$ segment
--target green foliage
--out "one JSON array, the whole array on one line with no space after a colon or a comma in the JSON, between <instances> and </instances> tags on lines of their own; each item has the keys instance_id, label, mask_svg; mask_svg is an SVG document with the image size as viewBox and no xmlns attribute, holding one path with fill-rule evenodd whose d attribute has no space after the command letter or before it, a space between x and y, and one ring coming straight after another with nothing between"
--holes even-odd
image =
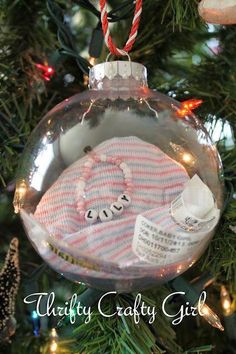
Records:
<instances>
[{"instance_id":1,"label":"green foliage","mask_svg":"<svg viewBox=\"0 0 236 354\"><path fill-rule=\"evenodd\" d=\"M215 236L211 242L207 251L204 258L202 257L201 261L203 262L202 268L207 270L211 269L212 272L217 275L223 281L232 282L234 289L236 285L236 241L235 234L230 228L231 223L235 225L236 205L236 200L232 199L228 204L220 225Z\"/></svg>"},{"instance_id":2,"label":"green foliage","mask_svg":"<svg viewBox=\"0 0 236 354\"><path fill-rule=\"evenodd\" d=\"M78 30L78 39L67 33L66 39L73 38L77 43L70 43L70 48L64 48L64 53L58 51L65 41L58 41L56 35L57 29L49 15L45 1L39 0L1 0L0 13L0 183L2 191L0 197L0 222L1 256L4 256L4 249L12 235L22 236L21 249L22 284L17 305L19 327L11 345L7 345L2 349L4 353L35 353L48 351L48 337L34 338L22 299L32 281L45 291L59 288L61 281L55 273L41 266L41 261L33 251L28 241L24 237L18 218L14 216L10 203L12 198L10 182L14 178L19 158L31 131L46 112L63 98L83 89L83 76L76 64L76 58L80 57L82 48L79 43L89 43L92 28L86 27L84 31ZM132 59L143 63L149 68L149 82L153 88L158 88L165 93L174 94L180 99L195 97L202 98L204 103L198 112L204 121L213 116L229 121L235 133L236 98L236 63L234 59L236 55L236 26L216 27L214 32L208 32L207 27L200 19L197 12L198 1L170 0L145 0L139 35L132 54ZM106 319L100 316L94 307L94 315L90 323L75 328L68 342L62 343L63 352L68 353L86 352L86 354L115 353L120 354L133 353L162 353L164 349L168 353L183 353L186 341L178 334L177 341L175 332L160 310L161 299L168 291L164 286L144 294L146 302L154 302L160 314L151 327L143 317L139 326L134 325L132 318ZM236 204L233 194L235 190L236 160L236 147L228 152L222 143L219 147L224 166L226 193L224 213L216 234L205 254L198 263L194 271L200 274L203 269L209 270L217 276L217 281L229 284L230 288L236 290L236 237L230 226L235 226L236 214ZM112 34L117 44L122 47L129 31L131 18L112 26ZM34 65L39 62L48 62L56 68L57 74L50 82L46 83ZM209 345L199 346L199 337L194 335L195 327L191 334L191 349L185 353L199 353L215 350ZM111 311L117 304L125 306L132 301L132 297L122 295L108 299L105 305L107 311ZM220 53L214 54L207 47L207 41L211 38L217 38L220 42ZM70 13L72 6L81 2L59 0L55 3L66 12ZM72 73L76 78L75 83L65 87L63 78L66 73ZM70 294L75 290L69 282L63 280L64 293ZM211 338L212 330L208 325L204 330L206 339ZM198 55L201 63L193 64L193 55ZM109 1L112 7L118 6L120 1ZM76 54L69 57L68 50L72 48ZM105 58L107 51L104 47L101 60ZM216 288L215 301L219 299L218 287Z\"/></svg>"},{"instance_id":3,"label":"green foliage","mask_svg":"<svg viewBox=\"0 0 236 354\"><path fill-rule=\"evenodd\" d=\"M149 354L150 352L158 354L167 352L163 348L168 349L168 353L183 353L182 349L176 344L175 332L168 326L167 319L160 310L160 302L153 300L158 297L158 301L167 294L167 290L163 287L153 293L149 292L148 296L143 295L142 298L146 305L155 306L158 313L158 318L154 323L150 325L147 318L141 317L140 322L136 325L132 316L115 316L108 318L101 316L96 306L93 307L93 311L90 322L81 324L80 326L73 330L72 337L76 340L72 345L72 349L74 353L86 352L88 354L106 353L113 354L119 353L130 354L136 353L139 354ZM126 294L107 297L104 301L102 309L104 313L111 314L115 312L117 307L123 308L133 307L134 303L135 295Z\"/></svg>"},{"instance_id":4,"label":"green foliage","mask_svg":"<svg viewBox=\"0 0 236 354\"><path fill-rule=\"evenodd\" d=\"M48 49L53 50L55 42L53 33L49 32L42 11L46 6L40 1L32 1L29 7L26 1L15 1L15 2L3 0L0 16L0 46L2 49L0 53L0 68L1 72L0 81L0 139L1 143L0 158L0 177L1 183L4 187L8 179L14 177L17 161L17 156L21 152L23 147L30 132L37 121L35 114L32 110L34 102L40 103L45 93L45 88L41 79L40 83L42 89L40 93L38 87L34 87L36 71L33 58L42 58Z\"/></svg>"}]
</instances>

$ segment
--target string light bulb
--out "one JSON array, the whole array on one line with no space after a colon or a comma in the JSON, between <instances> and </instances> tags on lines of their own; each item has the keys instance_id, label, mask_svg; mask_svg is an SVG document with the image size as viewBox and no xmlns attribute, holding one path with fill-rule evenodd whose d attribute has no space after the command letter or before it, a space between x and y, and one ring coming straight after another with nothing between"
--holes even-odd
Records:
<instances>
[{"instance_id":1,"label":"string light bulb","mask_svg":"<svg viewBox=\"0 0 236 354\"><path fill-rule=\"evenodd\" d=\"M57 338L58 337L57 332L55 328L52 328L51 333L51 337L53 338Z\"/></svg>"},{"instance_id":2,"label":"string light bulb","mask_svg":"<svg viewBox=\"0 0 236 354\"><path fill-rule=\"evenodd\" d=\"M183 153L182 160L186 163L191 163L193 159L192 155L189 153L185 153L187 152Z\"/></svg>"},{"instance_id":3,"label":"string light bulb","mask_svg":"<svg viewBox=\"0 0 236 354\"><path fill-rule=\"evenodd\" d=\"M224 328L221 323L220 319L217 315L208 305L204 303L199 305L199 310L198 308L199 313L209 324L215 328L219 329L220 331L224 331Z\"/></svg>"},{"instance_id":4,"label":"string light bulb","mask_svg":"<svg viewBox=\"0 0 236 354\"><path fill-rule=\"evenodd\" d=\"M192 111L198 108L203 102L201 99L192 99L188 100L181 102L181 105L179 109L178 108L176 112L178 116L178 117L182 118L187 115L192 114Z\"/></svg>"},{"instance_id":5,"label":"string light bulb","mask_svg":"<svg viewBox=\"0 0 236 354\"><path fill-rule=\"evenodd\" d=\"M38 315L36 311L34 310L32 313L32 319L38 319Z\"/></svg>"},{"instance_id":6,"label":"string light bulb","mask_svg":"<svg viewBox=\"0 0 236 354\"><path fill-rule=\"evenodd\" d=\"M96 59L97 58L91 57L90 57L88 61L89 61L89 62L92 66L95 65Z\"/></svg>"},{"instance_id":7,"label":"string light bulb","mask_svg":"<svg viewBox=\"0 0 236 354\"><path fill-rule=\"evenodd\" d=\"M19 213L20 209L22 208L24 204L25 198L28 188L26 181L23 179L16 184L15 194L14 197L13 206L14 204L14 209L15 213Z\"/></svg>"},{"instance_id":8,"label":"string light bulb","mask_svg":"<svg viewBox=\"0 0 236 354\"><path fill-rule=\"evenodd\" d=\"M57 353L58 345L58 336L57 332L55 328L52 328L50 335L51 341L49 348L50 350L50 354L55 354Z\"/></svg>"},{"instance_id":9,"label":"string light bulb","mask_svg":"<svg viewBox=\"0 0 236 354\"><path fill-rule=\"evenodd\" d=\"M55 71L53 67L46 65L44 65L37 63L34 65L40 70L43 77L45 81L50 81L52 76L54 75Z\"/></svg>"},{"instance_id":10,"label":"string light bulb","mask_svg":"<svg viewBox=\"0 0 236 354\"><path fill-rule=\"evenodd\" d=\"M31 314L31 319L33 327L33 330L34 336L38 337L40 334L40 320L38 314L34 309Z\"/></svg>"},{"instance_id":11,"label":"string light bulb","mask_svg":"<svg viewBox=\"0 0 236 354\"><path fill-rule=\"evenodd\" d=\"M224 285L221 286L221 291L220 295L221 299L221 303L223 310L224 315L226 316L230 316L234 311L233 306L232 308L232 303L231 298L229 293Z\"/></svg>"},{"instance_id":12,"label":"string light bulb","mask_svg":"<svg viewBox=\"0 0 236 354\"><path fill-rule=\"evenodd\" d=\"M53 340L50 345L50 353L52 354L56 353L58 345L56 341L54 340Z\"/></svg>"}]
</instances>

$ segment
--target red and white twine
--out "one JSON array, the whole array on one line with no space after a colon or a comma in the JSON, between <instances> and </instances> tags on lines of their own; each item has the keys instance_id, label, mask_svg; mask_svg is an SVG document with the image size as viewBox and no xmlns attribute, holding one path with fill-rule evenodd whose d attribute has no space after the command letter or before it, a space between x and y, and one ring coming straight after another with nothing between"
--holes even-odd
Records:
<instances>
[{"instance_id":1,"label":"red and white twine","mask_svg":"<svg viewBox=\"0 0 236 354\"><path fill-rule=\"evenodd\" d=\"M134 16L132 23L132 27L130 32L129 37L123 49L121 49L117 48L115 44L113 42L110 34L107 15L107 5L106 0L100 0L100 5L101 17L102 27L104 35L105 42L110 51L111 54L118 56L122 56L127 55L127 54L131 49L134 43L137 36L138 29L140 21L140 18L142 10L142 0L136 0Z\"/></svg>"}]
</instances>

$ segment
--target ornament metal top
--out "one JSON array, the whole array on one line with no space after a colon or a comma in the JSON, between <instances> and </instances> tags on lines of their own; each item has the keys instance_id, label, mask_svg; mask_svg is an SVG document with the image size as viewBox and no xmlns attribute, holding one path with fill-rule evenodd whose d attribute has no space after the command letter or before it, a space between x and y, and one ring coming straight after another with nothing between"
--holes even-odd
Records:
<instances>
[{"instance_id":1,"label":"ornament metal top","mask_svg":"<svg viewBox=\"0 0 236 354\"><path fill-rule=\"evenodd\" d=\"M135 62L129 61L118 61L108 62L109 61L96 65L90 69L89 78L89 85L90 89L97 90L103 89L104 90L109 89L112 83L112 90L121 91L126 90L130 90L134 88L143 88L148 86L147 81L147 71L146 67L141 64Z\"/></svg>"},{"instance_id":2,"label":"ornament metal top","mask_svg":"<svg viewBox=\"0 0 236 354\"><path fill-rule=\"evenodd\" d=\"M221 162L215 146L200 121L191 111L194 102L184 105L165 95L149 89L147 83L147 71L143 65L129 61L117 61L98 64L90 70L89 90L71 97L54 107L42 120L31 135L20 165L14 203L16 212L20 212L28 237L37 251L54 269L73 281L82 282L97 288L127 291L147 288L155 284L167 281L188 269L201 255L213 236L222 204L222 171Z\"/></svg>"}]
</instances>

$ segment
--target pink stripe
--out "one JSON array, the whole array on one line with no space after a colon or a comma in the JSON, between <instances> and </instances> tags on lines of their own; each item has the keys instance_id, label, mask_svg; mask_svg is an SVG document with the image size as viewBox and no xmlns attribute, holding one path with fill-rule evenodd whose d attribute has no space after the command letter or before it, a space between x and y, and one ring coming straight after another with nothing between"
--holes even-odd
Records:
<instances>
[{"instance_id":1,"label":"pink stripe","mask_svg":"<svg viewBox=\"0 0 236 354\"><path fill-rule=\"evenodd\" d=\"M115 147L117 147L119 151L122 143L122 148L125 146L134 147L134 151L136 152L137 150L137 146L140 150L141 152L144 149L152 150L153 153L164 154L164 152L158 147L148 142L142 141L141 139L134 137L133 139L129 137L130 138L122 138L123 142L121 143L119 138L113 138L110 140L111 148L112 149ZM97 153L102 153L103 150L104 152L104 146L108 145L107 144L107 141L103 143L102 142L101 146L97 147ZM141 149L143 144L144 147L141 151ZM135 141L139 140L138 141L138 142ZM130 150L127 151L130 152ZM109 154L110 153L106 154L109 155ZM132 140L134 141L129 141Z\"/></svg>"},{"instance_id":2,"label":"pink stripe","mask_svg":"<svg viewBox=\"0 0 236 354\"><path fill-rule=\"evenodd\" d=\"M84 219L80 218L78 212L76 211L77 214L74 217L70 212L68 215L68 211L66 208L65 210L61 207L59 206L55 206L55 209L51 208L46 211L48 212L42 212L38 211L35 215L36 219L40 221L43 225L47 224L48 227L53 226L52 219L54 217L66 219L66 225L70 225L70 220L74 221L77 225L78 226L71 226L74 227L87 227L89 226ZM136 215L136 213L131 211L126 210L125 212L125 216L127 217ZM54 215L51 214L57 209L59 209L63 210L63 213ZM51 211L49 216L49 213L50 209Z\"/></svg>"},{"instance_id":3,"label":"pink stripe","mask_svg":"<svg viewBox=\"0 0 236 354\"><path fill-rule=\"evenodd\" d=\"M51 198L56 198L53 196L57 195L56 196L60 195L75 196L75 187L73 191L69 190L61 192L55 193L55 190L51 191L49 192L51 193L46 193L43 198L45 201L49 201L51 204ZM60 184L60 189L62 188L62 184ZM75 186L76 188L76 185Z\"/></svg>"},{"instance_id":4,"label":"pink stripe","mask_svg":"<svg viewBox=\"0 0 236 354\"><path fill-rule=\"evenodd\" d=\"M78 213L76 209L76 201L72 204L57 205L57 203L61 203L61 199L62 197L68 195L64 192L60 193L57 193L54 198L59 200L53 202L55 203L46 207L48 208L44 210L44 205L39 205L35 213L35 216L40 218L44 216L47 217L49 212L55 212L59 210L64 210L64 212L68 212L68 208L70 211L70 219L74 220L76 222L83 222L83 220L79 218ZM157 207L157 205L159 201L157 199L157 195L152 195L154 194L148 195L148 199L144 197L142 198L139 197L134 194L132 197L133 201L146 204L155 203ZM107 200L111 199L112 202L115 197L115 195L110 194L103 196L99 196L99 200L103 200L107 201ZM98 201L98 200L98 197L90 198L89 199L86 204L92 205L94 202ZM158 196L162 198L162 193ZM161 201L160 204L163 205L163 201ZM164 188L168 189L171 187L166 187ZM153 200L151 197L153 196ZM180 185L182 185L181 182ZM51 217L50 220L51 222Z\"/></svg>"},{"instance_id":5,"label":"pink stripe","mask_svg":"<svg viewBox=\"0 0 236 354\"><path fill-rule=\"evenodd\" d=\"M119 227L128 225L134 221L132 217L130 218L121 222L116 221L115 225L113 221L112 224L114 225L99 225L97 230L93 230L93 233L99 234L106 232L108 229L109 234L112 229L117 228L117 222ZM66 240L68 243L68 245L78 245L82 246L81 243L86 240L87 240L87 234L84 234L78 235L77 232L74 236L70 235ZM168 213L161 218L157 222L160 223L166 220L170 217ZM158 208L157 210L153 210L150 214L150 211L147 216L158 213ZM90 249L90 252L93 252L94 250L101 249L96 246L92 249ZM115 241L120 240L128 236L126 235L121 237L122 238L117 237ZM107 244L107 243L111 243L111 242L110 238L106 243L103 243L103 246ZM77 239L71 242L71 240L75 237L77 237ZM78 236L83 236L81 237L78 240ZM144 215L147 214L146 212Z\"/></svg>"},{"instance_id":6,"label":"pink stripe","mask_svg":"<svg viewBox=\"0 0 236 354\"><path fill-rule=\"evenodd\" d=\"M148 199L144 197L143 198L139 197L134 194L132 197L133 201L139 202L147 204L153 203L153 202L157 204L159 202L157 199L157 195L152 194L147 197L150 199ZM50 210L54 210L54 211L62 209L66 207L76 208L76 202L75 200L73 204L61 205L62 204L56 205L55 201L53 205L52 206L47 208L47 211L42 210L41 213L45 213L46 216ZM113 200L115 196L115 192L114 195L110 194L106 194L105 196L99 196L99 202L100 200L104 200L106 201L110 199ZM65 192L59 192L55 195L58 199L63 197L67 195L67 193ZM94 197L88 199L87 203L92 204L97 201L98 201L98 197ZM40 212L40 207L39 207L36 212L37 216ZM78 212L75 210L72 211L77 215ZM60 200L56 201L59 203L62 201ZM158 196L162 197L162 193ZM163 205L163 201L161 201L161 205ZM74 219L74 220L78 221L78 218ZM153 199L151 198L153 195ZM75 195L75 193L72 194Z\"/></svg>"},{"instance_id":7,"label":"pink stripe","mask_svg":"<svg viewBox=\"0 0 236 354\"><path fill-rule=\"evenodd\" d=\"M171 174L178 173L182 172L183 174L183 178L184 176L186 180L186 174L184 174L184 171L180 171L180 168L177 168L173 169L173 166L170 170L160 171L157 172L149 171L148 172L144 170L133 170L133 173L136 173L138 175L144 175L149 176L149 175L158 177L159 176L165 176Z\"/></svg>"},{"instance_id":8,"label":"pink stripe","mask_svg":"<svg viewBox=\"0 0 236 354\"><path fill-rule=\"evenodd\" d=\"M65 224L57 224L55 228L55 230L59 230L57 231L57 235L60 231L60 239L65 235L64 233L65 231L65 227L67 232L73 233L77 231L75 226L74 228L73 225L72 225L68 222ZM50 232L53 233L54 235L54 232Z\"/></svg>"},{"instance_id":9,"label":"pink stripe","mask_svg":"<svg viewBox=\"0 0 236 354\"><path fill-rule=\"evenodd\" d=\"M127 249L130 248L130 245L127 246L116 253L115 255L113 254L108 255L108 260L114 261L114 258L118 256L119 254L123 256L125 255L125 252L127 252ZM64 261L66 264L64 268L63 266L63 269L64 271L70 269L70 271L72 267L74 267L76 266L71 264L71 263ZM87 273L87 272L85 269L83 272L82 268L79 272L81 274L86 275ZM59 258L58 257L56 254L54 258L55 261L55 258ZM77 270L75 267L76 272L77 274ZM134 254L133 256L135 257ZM119 258L117 261L118 262ZM90 270L89 272L91 272Z\"/></svg>"},{"instance_id":10,"label":"pink stripe","mask_svg":"<svg viewBox=\"0 0 236 354\"><path fill-rule=\"evenodd\" d=\"M89 253L93 253L97 254L97 252L101 250L103 248L107 246L112 245L116 246L116 243L121 241L129 237L131 237L130 231L127 233L122 233L122 235L116 237L115 239L111 240L111 238L110 238L105 241L101 240L101 242L100 244L93 247L94 248L89 248ZM131 223L127 223L128 226ZM124 229L123 232L125 231ZM111 236L112 238L112 235Z\"/></svg>"},{"instance_id":11,"label":"pink stripe","mask_svg":"<svg viewBox=\"0 0 236 354\"><path fill-rule=\"evenodd\" d=\"M142 203L147 204L155 203L157 208L159 203L161 207L163 205L163 201L159 202L159 200L157 200L157 195L153 195L153 194L148 196L149 199L143 199L146 197L140 198L134 195L132 195L132 201L134 202L138 202ZM113 199L111 200L114 201L114 195L108 194L110 195L103 196L99 196L99 201L102 200L108 201L109 199ZM88 205L91 205L97 201L98 201L98 197L93 197L95 198L88 198L90 199L86 202L89 202ZM162 195L161 193L159 197L162 197ZM153 199L151 199L151 196L153 196ZM143 209L145 209L144 205L143 207L142 205ZM136 209L135 207L134 205L134 209ZM131 207L132 209L132 206Z\"/></svg>"},{"instance_id":12,"label":"pink stripe","mask_svg":"<svg viewBox=\"0 0 236 354\"><path fill-rule=\"evenodd\" d=\"M168 160L167 157L163 157L159 159L150 157L150 153L149 152L147 157L147 155L138 154L138 156L132 156L128 150L127 153L122 156L120 155L117 156L122 159L122 158L126 160L125 162L129 162L130 161L131 163L137 161L148 161L153 162L157 164L160 164L167 161ZM64 171L67 171L66 175L67 177L71 177L71 174L74 175L76 171L78 174L78 163L80 168L83 166L80 160L75 163L75 166L71 167L71 166L66 170ZM171 166L171 161L168 161L168 165L170 164ZM99 168L101 168L101 166L99 163ZM143 152L143 151L144 150L140 151ZM172 164L174 162L173 160ZM128 154L128 159L127 157Z\"/></svg>"},{"instance_id":13,"label":"pink stripe","mask_svg":"<svg viewBox=\"0 0 236 354\"><path fill-rule=\"evenodd\" d=\"M75 187L73 191L61 191L62 187L61 183L58 188L53 191L53 195L51 195L52 191L50 191L50 194L45 193L45 197L43 197L44 202L49 201L51 204L52 200L51 202L52 196L55 201L56 198L68 196L76 197L76 189ZM179 169L174 169L174 170L158 172L148 172L140 170L139 172L135 171L137 174L145 176L148 178L149 176L150 175L158 177L161 176L165 176L173 173L174 174L179 172ZM178 182L181 183L181 187L186 181L186 176L182 175L183 182ZM165 179L161 180L158 180L159 184L163 183L165 186ZM78 177L77 179L71 180L70 183L77 182L78 182ZM107 186L107 181L108 180L104 179L104 186ZM124 183L123 181L119 183L124 187ZM93 185L96 183L91 181L91 185ZM134 179L136 178L134 174L133 175ZM157 185L155 183L155 189ZM162 187L158 189L163 189L163 187ZM57 189L60 191L56 192ZM136 183L135 186L137 185Z\"/></svg>"},{"instance_id":14,"label":"pink stripe","mask_svg":"<svg viewBox=\"0 0 236 354\"><path fill-rule=\"evenodd\" d=\"M118 220L115 222L110 222L105 224L95 225L93 231L93 233L102 233L108 229L110 231L117 228L117 226L120 227L124 226L128 223L133 222L136 217L136 214L135 216L131 216L128 220L126 219ZM80 238L80 242L85 241L83 240L87 239L87 234L82 233L86 230L82 230L81 235L76 234L72 235L68 235L66 239L69 245L74 245L77 241L78 243L78 239L75 239L77 240L70 242L75 238L73 237L83 236L81 237ZM142 215L152 216L161 211L159 208L151 211L146 212ZM164 219L169 217L169 214L167 214L162 217L162 218L157 221L161 223Z\"/></svg>"},{"instance_id":15,"label":"pink stripe","mask_svg":"<svg viewBox=\"0 0 236 354\"><path fill-rule=\"evenodd\" d=\"M123 227L132 223L134 223L134 219L137 217L131 217L127 220L125 220L118 222L119 221L115 222L117 223L111 222L112 225L98 225L98 228L97 228L94 230L93 231L94 234L95 232L97 237L99 234L104 234L108 229L108 233L109 232L115 228L115 230L118 226L119 228ZM71 237L67 239L69 245L74 245L78 243L79 241L80 245L86 238L87 240L87 234L84 234L83 237L81 233L81 235L82 236L79 240L77 239L71 242L70 242L73 238L73 237L71 238L72 235L69 236ZM165 215L158 220L158 224L160 221L160 223L169 218L170 217L169 214ZM159 211L158 210L154 210L150 215L155 214ZM74 237L76 237L80 236L75 234ZM95 250L96 248L98 246L95 246ZM110 239L109 240L111 243Z\"/></svg>"},{"instance_id":16,"label":"pink stripe","mask_svg":"<svg viewBox=\"0 0 236 354\"><path fill-rule=\"evenodd\" d=\"M74 213L74 214L78 215L78 211L77 213L75 203L73 204L56 205L56 202L55 205L46 206L48 207L46 208L48 209L44 210L43 206L39 208L37 208L35 214L33 214L37 217L39 214L43 214L48 215L49 212L54 211L61 210L68 211L69 208L70 212L70 213ZM73 218L72 214L71 216L70 214L70 218ZM52 216L51 219L52 221ZM77 218L76 220L78 221ZM42 208L42 212L41 210Z\"/></svg>"},{"instance_id":17,"label":"pink stripe","mask_svg":"<svg viewBox=\"0 0 236 354\"><path fill-rule=\"evenodd\" d=\"M51 252L52 256L51 257L47 257L48 260L49 258L51 262L54 262L57 258L60 262L57 262L57 266L55 263L54 266L55 267L59 268L59 267L58 263L61 264L65 263L64 264L63 269L60 269L60 271L65 271L66 269L70 269L71 272L74 267L77 274L77 272L78 266L74 266L71 264L65 261L59 257L55 254ZM111 256L113 259L121 255L124 256L127 251L130 247L130 245L127 245L126 247L120 250L116 253L109 256L108 255L109 259ZM164 215L159 221L160 223L166 219L168 219L169 215ZM101 247L93 247L95 248L93 249L88 250L93 253L94 251L94 249L96 250L100 249ZM102 245L103 248L104 245L109 244L110 244L110 240L106 240L108 241L104 243ZM80 274L86 274L86 271L79 270ZM126 235L121 238L118 239L120 240L127 237L127 235ZM119 260L118 258L117 263Z\"/></svg>"},{"instance_id":18,"label":"pink stripe","mask_svg":"<svg viewBox=\"0 0 236 354\"><path fill-rule=\"evenodd\" d=\"M122 256L130 249L131 252L131 246L129 243L127 246L119 251L112 255L113 260L115 260L117 257ZM131 256L135 257L134 255ZM119 261L119 257L118 260L116 261Z\"/></svg>"},{"instance_id":19,"label":"pink stripe","mask_svg":"<svg viewBox=\"0 0 236 354\"><path fill-rule=\"evenodd\" d=\"M115 222L113 221L99 225L93 229L93 233L97 235L97 233L103 233L103 232L108 230L110 231L117 228L117 226L120 227L124 226L129 223L133 221L131 220L136 218L135 217L131 217L128 219L118 220ZM76 235L70 235L70 239L69 237L67 240L70 245L74 245L74 244L79 241L77 240L70 242L71 239L73 239L73 237L78 237L78 235L74 234ZM86 233L85 235L84 234L81 239L80 237L80 241L86 239L87 237Z\"/></svg>"},{"instance_id":20,"label":"pink stripe","mask_svg":"<svg viewBox=\"0 0 236 354\"><path fill-rule=\"evenodd\" d=\"M67 208L73 208L72 211L73 211L75 210L74 205L75 204L63 204L65 205L60 205L60 207L61 209L66 207ZM38 205L36 210L36 214L38 210L43 209L44 209L45 206L43 204L41 207L41 203L39 204ZM47 207L46 211L47 209L47 211L51 209ZM52 201L51 202L52 204ZM59 206L58 207L59 209Z\"/></svg>"},{"instance_id":21,"label":"pink stripe","mask_svg":"<svg viewBox=\"0 0 236 354\"><path fill-rule=\"evenodd\" d=\"M179 173L180 171L183 173L183 177L187 178L186 177L186 174L184 170L182 170L182 172L180 167L174 168L171 165L171 169L167 170L165 167L165 171L156 171L149 171L143 170L143 166L140 165L140 169L132 169L132 173L134 177L137 176L141 175L148 176L163 176L167 175L171 173ZM105 166L104 167L104 171L101 171L105 174L110 174L115 171L118 172L122 172L117 168L113 168L115 167L107 165ZM69 181L78 181L78 179L80 176L79 174L77 177ZM73 192L70 193L73 194Z\"/></svg>"},{"instance_id":22,"label":"pink stripe","mask_svg":"<svg viewBox=\"0 0 236 354\"><path fill-rule=\"evenodd\" d=\"M144 189L148 190L152 189L157 190L169 189L173 189L177 187L181 187L183 186L183 182L178 182L178 183L161 186L160 186L156 184L152 185L137 183L135 185L135 189ZM103 187L103 186L107 186L107 184L105 180L102 184L101 182L95 185L95 187L93 182L87 187L87 191L91 191L92 188L93 190L96 186L96 189L99 189ZM125 183L121 182L117 182L113 181L113 182L109 184L116 187L123 187Z\"/></svg>"}]
</instances>

